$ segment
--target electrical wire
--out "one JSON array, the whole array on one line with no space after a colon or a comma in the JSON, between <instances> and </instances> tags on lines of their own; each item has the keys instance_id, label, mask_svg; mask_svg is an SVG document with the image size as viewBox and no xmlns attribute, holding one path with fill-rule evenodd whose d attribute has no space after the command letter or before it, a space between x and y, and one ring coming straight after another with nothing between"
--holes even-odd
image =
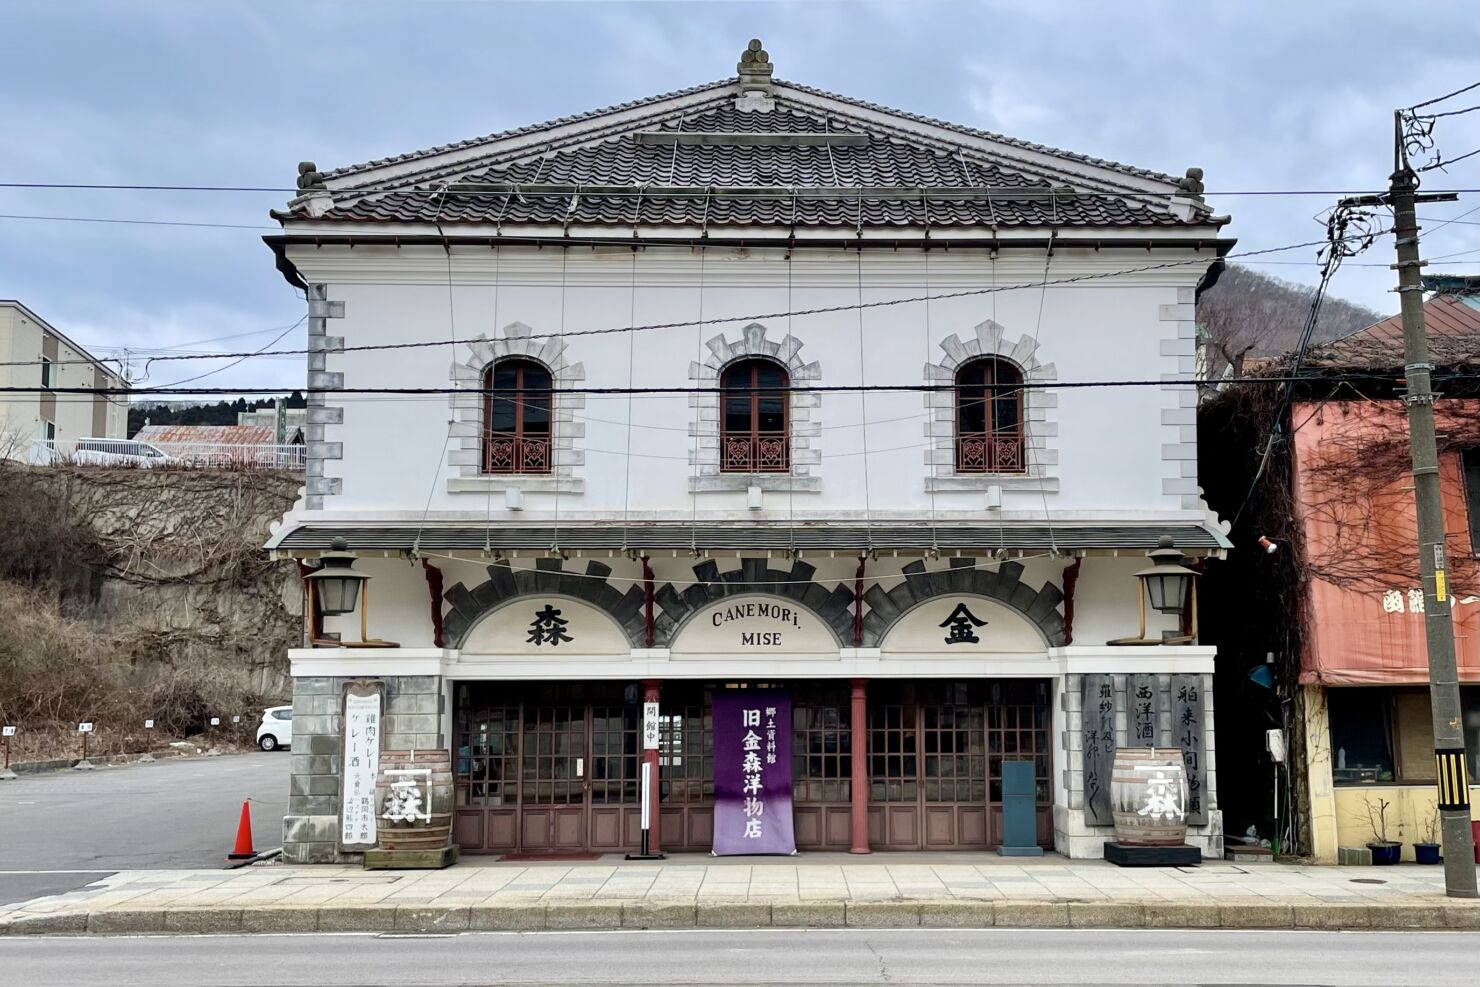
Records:
<instances>
[{"instance_id":1,"label":"electrical wire","mask_svg":"<svg viewBox=\"0 0 1480 987\"><path fill-rule=\"evenodd\" d=\"M283 330L277 337L267 343L254 354L244 355L230 363L190 378L182 379L164 387L171 387L194 382L224 371L240 364L251 356L262 355L262 351L273 345L304 323L308 317L306 312L297 322ZM145 377L147 378L149 365L155 359L164 359L162 358L151 358L146 361L144 369Z\"/></svg>"},{"instance_id":2,"label":"electrical wire","mask_svg":"<svg viewBox=\"0 0 1480 987\"><path fill-rule=\"evenodd\" d=\"M925 302L924 296L909 296L789 311L734 315L631 326L613 326L565 332L566 337L652 331L677 328L789 318L800 316L832 314L863 308L889 307ZM960 290L932 295L934 300L981 296L1010 291L1069 285L1132 274L1210 263L1208 256L1045 280ZM374 344L346 345L340 352L384 351L444 346L456 340L437 339ZM1221 260L1239 259L1311 247L1330 247L1329 238L1225 255ZM239 356L306 355L308 349L284 349L280 350L216 354L210 357L169 355L153 358L157 361L178 359L234 358ZM1361 239L1369 234L1348 238Z\"/></svg>"},{"instance_id":3,"label":"electrical wire","mask_svg":"<svg viewBox=\"0 0 1480 987\"><path fill-rule=\"evenodd\" d=\"M1480 82L1476 82L1441 96L1415 104L1407 108L1410 111L1415 110L1442 102L1453 97L1475 89L1480 88Z\"/></svg>"},{"instance_id":4,"label":"electrical wire","mask_svg":"<svg viewBox=\"0 0 1480 987\"><path fill-rule=\"evenodd\" d=\"M467 392L454 387L364 387L360 388L242 387L154 389L18 386L0 387L0 394L68 394L149 396L170 394L181 395L280 395L295 391L304 396L381 395L449 395ZM871 385L755 386L756 393L856 393L863 390L870 392L955 392L962 384L875 384ZM1062 390L1073 389L1176 386L1205 387L1211 382L1204 380L1113 379L1109 380L1059 381L1018 385L1023 390ZM614 397L630 394L669 397L696 394L724 394L719 387L564 387L561 392ZM1342 379L1381 381L1390 378L1386 373L1355 372L1296 375L1229 379L1225 384L1273 385L1323 380L1334 381ZM1445 374L1447 380L1480 380L1480 373Z\"/></svg>"},{"instance_id":5,"label":"electrical wire","mask_svg":"<svg viewBox=\"0 0 1480 987\"><path fill-rule=\"evenodd\" d=\"M0 182L0 188L43 190L205 192L210 193L288 193L297 198L302 192L295 187L267 186L222 186L34 182ZM1387 189L1253 189L1205 190L1203 196L1347 196L1385 193ZM430 196L442 194L446 184L433 187L390 185L346 186L324 190L331 194L357 195L392 192L411 193ZM516 184L509 190L450 189L451 194L463 196L534 196L540 194L535 188L521 188ZM1038 189L1033 190L1059 198L1092 197L1110 197L1118 194L1103 191L1066 189ZM1146 190L1129 190L1119 194L1144 198L1185 198L1186 193L1180 190L1161 192ZM875 186L838 185L828 189L840 192L871 189ZM1463 193L1480 192L1480 187L1448 190ZM746 190L770 188L766 186L735 186ZM790 190L777 187L778 195ZM566 192L551 193L564 197ZM603 190L602 195L614 194Z\"/></svg>"},{"instance_id":6,"label":"electrical wire","mask_svg":"<svg viewBox=\"0 0 1480 987\"><path fill-rule=\"evenodd\" d=\"M0 219L18 221L40 221L155 226L172 227L247 230L281 232L279 227L238 224L216 223L189 221L173 221L77 216L57 216L22 214L0 214Z\"/></svg>"}]
</instances>

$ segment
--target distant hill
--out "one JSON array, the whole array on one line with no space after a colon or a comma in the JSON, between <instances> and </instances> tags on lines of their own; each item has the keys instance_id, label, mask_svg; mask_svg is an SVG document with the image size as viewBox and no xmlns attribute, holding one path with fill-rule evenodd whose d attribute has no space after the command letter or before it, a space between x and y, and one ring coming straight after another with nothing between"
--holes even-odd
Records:
<instances>
[{"instance_id":1,"label":"distant hill","mask_svg":"<svg viewBox=\"0 0 1480 987\"><path fill-rule=\"evenodd\" d=\"M1207 337L1209 377L1222 377L1225 366L1232 366L1234 376L1241 376L1247 361L1278 356L1296 349L1314 294L1314 287L1297 284L1238 265L1230 265L1215 285L1198 300L1197 321ZM1325 342L1385 319L1384 313L1327 294L1311 341Z\"/></svg>"}]
</instances>

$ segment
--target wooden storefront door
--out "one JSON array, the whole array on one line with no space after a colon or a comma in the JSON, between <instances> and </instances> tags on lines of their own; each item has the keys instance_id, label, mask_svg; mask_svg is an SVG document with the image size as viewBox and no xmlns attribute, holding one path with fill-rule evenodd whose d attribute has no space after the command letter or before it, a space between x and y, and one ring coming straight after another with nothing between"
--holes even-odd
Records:
<instances>
[{"instance_id":1,"label":"wooden storefront door","mask_svg":"<svg viewBox=\"0 0 1480 987\"><path fill-rule=\"evenodd\" d=\"M796 845L801 850L848 850L851 844L851 781L852 743L850 689L846 681L809 682L793 690L793 732L792 743L793 777L793 805Z\"/></svg>"},{"instance_id":2,"label":"wooden storefront door","mask_svg":"<svg viewBox=\"0 0 1480 987\"><path fill-rule=\"evenodd\" d=\"M466 852L547 853L613 852L637 848L639 839L640 705L627 701L627 688L618 682L559 686L463 685L457 694L455 839Z\"/></svg>"},{"instance_id":3,"label":"wooden storefront door","mask_svg":"<svg viewBox=\"0 0 1480 987\"><path fill-rule=\"evenodd\" d=\"M589 761L587 708L583 706L534 706L525 710L523 726L520 789L520 844L523 852L578 852L586 850L588 816L586 770Z\"/></svg>"},{"instance_id":4,"label":"wooden storefront door","mask_svg":"<svg viewBox=\"0 0 1480 987\"><path fill-rule=\"evenodd\" d=\"M1046 682L966 681L870 682L869 709L870 843L875 849L928 850L996 847L1001 839L1001 764L1004 759L1032 759L1039 779L1039 840L1050 838L1048 695Z\"/></svg>"}]
</instances>

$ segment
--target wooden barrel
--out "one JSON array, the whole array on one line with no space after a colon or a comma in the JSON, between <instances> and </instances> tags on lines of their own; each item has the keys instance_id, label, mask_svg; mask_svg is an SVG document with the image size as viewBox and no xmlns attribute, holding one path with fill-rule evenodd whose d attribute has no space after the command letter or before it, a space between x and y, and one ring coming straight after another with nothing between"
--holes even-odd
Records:
<instances>
[{"instance_id":1,"label":"wooden barrel","mask_svg":"<svg viewBox=\"0 0 1480 987\"><path fill-rule=\"evenodd\" d=\"M379 849L391 850L437 850L450 846L454 795L450 751L443 749L422 750L385 750L380 753L375 802Z\"/></svg>"},{"instance_id":2,"label":"wooden barrel","mask_svg":"<svg viewBox=\"0 0 1480 987\"><path fill-rule=\"evenodd\" d=\"M1117 840L1123 844L1150 846L1179 846L1185 844L1188 788L1182 752L1179 748L1117 748L1113 762L1110 797Z\"/></svg>"}]
</instances>

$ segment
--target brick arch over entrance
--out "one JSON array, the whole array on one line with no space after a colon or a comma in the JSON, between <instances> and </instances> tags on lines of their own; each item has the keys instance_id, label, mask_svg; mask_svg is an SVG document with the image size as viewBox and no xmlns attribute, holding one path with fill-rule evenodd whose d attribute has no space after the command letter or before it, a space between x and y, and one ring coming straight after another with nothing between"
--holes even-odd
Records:
<instances>
[{"instance_id":1,"label":"brick arch over entrance","mask_svg":"<svg viewBox=\"0 0 1480 987\"><path fill-rule=\"evenodd\" d=\"M1020 613L1037 627L1050 647L1064 646L1064 619L1057 609L1064 596L1058 586L1048 581L1038 590L1021 581L1023 566L1015 562L1001 562L994 571L976 567L977 559L953 558L947 570L927 571L923 561L914 561L902 568L905 580L886 592L877 582L866 590L863 598L870 608L863 621L863 647L877 647L897 621L916 606L937 597L956 595L972 595L992 599Z\"/></svg>"},{"instance_id":2,"label":"brick arch over entrance","mask_svg":"<svg viewBox=\"0 0 1480 987\"><path fill-rule=\"evenodd\" d=\"M696 581L680 593L669 583L657 591L656 601L663 611L655 620L655 646L668 647L679 626L709 604L729 597L763 595L786 598L817 615L844 646L852 646L854 592L842 584L829 591L812 579L816 567L795 559L789 571L769 568L764 558L743 558L739 569L720 573L716 561L708 560L693 566Z\"/></svg>"},{"instance_id":3,"label":"brick arch over entrance","mask_svg":"<svg viewBox=\"0 0 1480 987\"><path fill-rule=\"evenodd\" d=\"M536 568L514 570L507 559L486 567L490 579L469 590L461 581L443 594L449 609L444 618L444 639L448 648L460 648L474 625L494 610L519 597L547 595L558 595L584 602L604 612L616 622L633 648L645 647L644 593L640 585L633 585L624 593L606 582L612 568L597 561L589 561L584 574L564 571L561 558L535 559Z\"/></svg>"}]
</instances>

